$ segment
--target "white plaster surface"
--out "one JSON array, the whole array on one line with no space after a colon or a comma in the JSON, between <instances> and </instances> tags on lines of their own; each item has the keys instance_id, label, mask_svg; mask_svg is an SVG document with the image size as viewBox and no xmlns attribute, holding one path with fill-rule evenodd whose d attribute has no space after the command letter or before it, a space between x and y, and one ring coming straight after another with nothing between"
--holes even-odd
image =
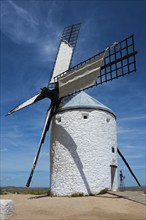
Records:
<instances>
[{"instance_id":1,"label":"white plaster surface","mask_svg":"<svg viewBox=\"0 0 146 220\"><path fill-rule=\"evenodd\" d=\"M13 201L11 200L5 200L1 199L0 202L0 219L3 220L7 219L13 215L15 214L15 206Z\"/></svg>"},{"instance_id":2,"label":"white plaster surface","mask_svg":"<svg viewBox=\"0 0 146 220\"><path fill-rule=\"evenodd\" d=\"M95 194L104 188L108 188L112 190L117 190L117 171L116 167L113 173L112 169L110 165L117 165L117 149L116 126L116 120L114 116L108 112L94 109L71 109L73 110L63 111L57 114L53 117L51 131L51 191L52 195L64 196L65 195L70 195L77 192L82 192L87 195L91 194ZM112 147L116 148L115 149L115 153L112 153ZM84 119L84 116L87 116L87 119ZM111 175L114 173L114 176Z\"/></svg>"}]
</instances>

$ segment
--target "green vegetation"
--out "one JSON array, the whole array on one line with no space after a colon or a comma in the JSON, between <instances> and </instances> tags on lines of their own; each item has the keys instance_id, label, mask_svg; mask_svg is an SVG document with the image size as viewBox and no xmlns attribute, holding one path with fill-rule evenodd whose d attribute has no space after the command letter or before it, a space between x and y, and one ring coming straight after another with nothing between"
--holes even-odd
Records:
<instances>
[{"instance_id":1,"label":"green vegetation","mask_svg":"<svg viewBox=\"0 0 146 220\"><path fill-rule=\"evenodd\" d=\"M38 189L36 190L28 190L30 191L25 190L22 192L20 193L23 194L27 194L38 195L49 194L49 191L48 190L44 190L40 189L41 190Z\"/></svg>"},{"instance_id":2,"label":"green vegetation","mask_svg":"<svg viewBox=\"0 0 146 220\"><path fill-rule=\"evenodd\" d=\"M70 196L73 197L83 197L84 195L84 193L78 192L74 193Z\"/></svg>"},{"instance_id":3,"label":"green vegetation","mask_svg":"<svg viewBox=\"0 0 146 220\"><path fill-rule=\"evenodd\" d=\"M21 187L23 188L15 187L1 187L0 190L0 195L13 194L27 194L38 195L49 194L49 189L47 188L25 188Z\"/></svg>"},{"instance_id":4,"label":"green vegetation","mask_svg":"<svg viewBox=\"0 0 146 220\"><path fill-rule=\"evenodd\" d=\"M105 194L108 192L108 188L106 188L102 190L96 195L100 195Z\"/></svg>"}]
</instances>

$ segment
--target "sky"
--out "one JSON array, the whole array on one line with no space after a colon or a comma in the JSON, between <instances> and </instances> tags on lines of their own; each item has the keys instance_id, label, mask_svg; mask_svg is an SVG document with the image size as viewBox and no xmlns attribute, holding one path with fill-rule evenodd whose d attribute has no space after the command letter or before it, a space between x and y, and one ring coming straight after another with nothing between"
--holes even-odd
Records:
<instances>
[{"instance_id":1,"label":"sky","mask_svg":"<svg viewBox=\"0 0 146 220\"><path fill-rule=\"evenodd\" d=\"M145 62L146 58L146 47L145 43L146 35L146 23L145 25L146 4L145 0L112 0L108 1L96 0L69 0L0 0L1 9L1 22L0 26L1 36L0 70L1 74L0 82L1 90L1 146L0 150L1 162L0 178L2 186L25 186L28 178L37 149L43 126L44 120L50 101L46 99L20 111L10 117L5 117L6 113L14 107L29 98L38 93L42 87L47 86L59 44L60 38L64 27L73 24L82 23L81 29L73 61L73 66L88 58L102 51L116 41L119 41L133 34L135 35L135 47L138 52L136 57L137 67L137 72L88 90L87 93L110 108L116 113L117 119L117 145L127 160L133 171L142 185L145 185L146 174L145 161L146 154L145 143L145 85L146 80L145 76L146 70ZM33 187L49 187L50 175L49 167L50 137L49 132L43 145L31 185ZM136 186L136 183L118 155L118 176L121 169L125 177L125 186Z\"/></svg>"}]
</instances>

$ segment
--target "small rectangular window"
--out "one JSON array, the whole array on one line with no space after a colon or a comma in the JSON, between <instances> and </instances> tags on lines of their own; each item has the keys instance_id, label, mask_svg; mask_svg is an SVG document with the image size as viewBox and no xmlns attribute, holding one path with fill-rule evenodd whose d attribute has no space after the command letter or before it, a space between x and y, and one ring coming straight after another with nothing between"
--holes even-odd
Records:
<instances>
[{"instance_id":1,"label":"small rectangular window","mask_svg":"<svg viewBox=\"0 0 146 220\"><path fill-rule=\"evenodd\" d=\"M82 113L83 120L84 119L88 119L89 115L89 113Z\"/></svg>"},{"instance_id":2,"label":"small rectangular window","mask_svg":"<svg viewBox=\"0 0 146 220\"><path fill-rule=\"evenodd\" d=\"M115 153L115 149L116 148L112 147L112 153Z\"/></svg>"},{"instance_id":3,"label":"small rectangular window","mask_svg":"<svg viewBox=\"0 0 146 220\"><path fill-rule=\"evenodd\" d=\"M57 116L56 119L56 123L58 123L56 124L61 123L61 116Z\"/></svg>"}]
</instances>

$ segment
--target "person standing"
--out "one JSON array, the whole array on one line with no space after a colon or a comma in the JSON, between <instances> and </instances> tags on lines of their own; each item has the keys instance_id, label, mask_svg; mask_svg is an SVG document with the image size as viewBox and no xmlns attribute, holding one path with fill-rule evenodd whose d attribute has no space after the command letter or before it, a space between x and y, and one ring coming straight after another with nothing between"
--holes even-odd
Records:
<instances>
[{"instance_id":1,"label":"person standing","mask_svg":"<svg viewBox=\"0 0 146 220\"><path fill-rule=\"evenodd\" d=\"M124 190L124 181L125 177L122 172L122 170L120 170L120 175L119 173L120 179L120 188Z\"/></svg>"}]
</instances>

